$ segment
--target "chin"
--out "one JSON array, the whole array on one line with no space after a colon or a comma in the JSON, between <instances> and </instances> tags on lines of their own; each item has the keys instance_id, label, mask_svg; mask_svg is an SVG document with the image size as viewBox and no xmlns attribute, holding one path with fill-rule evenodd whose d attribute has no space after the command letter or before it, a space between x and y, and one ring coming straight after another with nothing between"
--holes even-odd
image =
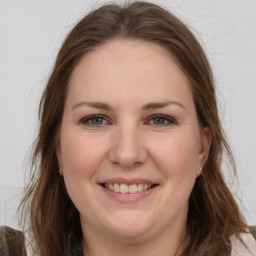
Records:
<instances>
[{"instance_id":1,"label":"chin","mask_svg":"<svg viewBox=\"0 0 256 256\"><path fill-rule=\"evenodd\" d=\"M108 232L122 240L122 239L126 239L127 242L131 240L136 239L137 242L140 238L142 239L147 236L150 232L153 226L152 216L151 218L140 212L133 211L133 212L124 213L124 212L114 214L108 223L105 223L105 228L106 228Z\"/></svg>"}]
</instances>

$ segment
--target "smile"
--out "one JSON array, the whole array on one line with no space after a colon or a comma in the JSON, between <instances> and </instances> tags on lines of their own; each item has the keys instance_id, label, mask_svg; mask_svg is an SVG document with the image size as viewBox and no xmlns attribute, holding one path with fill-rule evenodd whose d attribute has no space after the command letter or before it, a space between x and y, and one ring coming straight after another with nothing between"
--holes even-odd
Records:
<instances>
[{"instance_id":1,"label":"smile","mask_svg":"<svg viewBox=\"0 0 256 256\"><path fill-rule=\"evenodd\" d=\"M101 185L108 190L118 193L127 194L132 194L145 191L150 189L154 187L156 185L152 184L130 184L132 185L124 184L120 184L114 183L116 184L106 183L105 183Z\"/></svg>"}]
</instances>

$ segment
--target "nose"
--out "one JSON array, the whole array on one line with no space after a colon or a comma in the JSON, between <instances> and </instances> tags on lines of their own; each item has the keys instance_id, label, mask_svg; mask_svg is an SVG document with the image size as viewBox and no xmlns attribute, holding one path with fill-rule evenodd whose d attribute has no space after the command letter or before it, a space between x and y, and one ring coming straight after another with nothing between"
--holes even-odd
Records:
<instances>
[{"instance_id":1,"label":"nose","mask_svg":"<svg viewBox=\"0 0 256 256\"><path fill-rule=\"evenodd\" d=\"M143 142L143 137L141 133L138 128L134 127L126 127L124 128L119 128L114 132L113 139L111 143L111 148L109 152L109 158L111 162L115 164L119 164L122 168L126 169L133 168L144 163L147 158L147 152L145 146Z\"/></svg>"}]
</instances>

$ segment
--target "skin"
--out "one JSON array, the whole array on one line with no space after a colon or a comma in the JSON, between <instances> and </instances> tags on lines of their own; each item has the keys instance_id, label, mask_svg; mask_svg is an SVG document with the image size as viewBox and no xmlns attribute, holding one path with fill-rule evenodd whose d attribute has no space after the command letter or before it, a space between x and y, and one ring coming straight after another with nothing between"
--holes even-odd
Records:
<instances>
[{"instance_id":1,"label":"skin","mask_svg":"<svg viewBox=\"0 0 256 256\"><path fill-rule=\"evenodd\" d=\"M188 199L197 177L207 158L211 141L211 136L208 128L201 128L199 125L189 81L180 68L176 58L159 45L148 42L132 40L113 40L98 47L83 57L73 71L69 85L60 134L60 145L57 151L57 155L68 193L79 212L84 236L83 247L84 253L89 256L104 255L150 255L169 256L184 248L186 232L186 220L188 208ZM133 202L120 202L108 196L100 183L112 178L137 179L147 179L157 185L149 196ZM96 114L101 117L89 117ZM181 248L177 249L182 242ZM164 115L159 117L153 115Z\"/></svg>"}]
</instances>

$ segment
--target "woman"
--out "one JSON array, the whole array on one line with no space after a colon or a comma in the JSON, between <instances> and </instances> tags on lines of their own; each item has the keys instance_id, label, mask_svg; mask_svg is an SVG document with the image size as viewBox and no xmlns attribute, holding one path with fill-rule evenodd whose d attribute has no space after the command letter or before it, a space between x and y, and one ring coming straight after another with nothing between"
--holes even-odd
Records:
<instances>
[{"instance_id":1,"label":"woman","mask_svg":"<svg viewBox=\"0 0 256 256\"><path fill-rule=\"evenodd\" d=\"M134 2L123 7L112 5L103 6L84 17L72 30L61 47L53 70L41 100L40 111L41 124L33 155L34 170L22 202L24 222L28 221L33 255L208 255L254 255L255 242L248 232L248 227L244 222L234 199L223 179L221 169L222 154L226 151L235 172L235 167L231 152L223 134L218 114L211 68L201 46L185 25L170 13L156 5L143 2Z\"/></svg>"}]
</instances>

